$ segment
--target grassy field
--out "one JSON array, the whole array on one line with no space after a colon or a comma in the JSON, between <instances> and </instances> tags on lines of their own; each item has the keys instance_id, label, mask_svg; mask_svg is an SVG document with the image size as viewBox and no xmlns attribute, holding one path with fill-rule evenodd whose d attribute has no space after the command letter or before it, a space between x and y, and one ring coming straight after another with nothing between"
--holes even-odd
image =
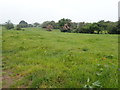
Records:
<instances>
[{"instance_id":1,"label":"grassy field","mask_svg":"<svg viewBox=\"0 0 120 90\"><path fill-rule=\"evenodd\" d=\"M117 76L118 70L117 72L118 64L118 36L116 35L104 34L91 34L69 33L63 33L56 30L50 32L44 30L40 28L27 28L23 31L11 30L3 30L3 44L3 49L2 53L3 53L2 59L3 69L3 87L25 88L81 88L92 87L101 88L99 87L108 88L117 88L118 86L118 74Z\"/></svg>"}]
</instances>

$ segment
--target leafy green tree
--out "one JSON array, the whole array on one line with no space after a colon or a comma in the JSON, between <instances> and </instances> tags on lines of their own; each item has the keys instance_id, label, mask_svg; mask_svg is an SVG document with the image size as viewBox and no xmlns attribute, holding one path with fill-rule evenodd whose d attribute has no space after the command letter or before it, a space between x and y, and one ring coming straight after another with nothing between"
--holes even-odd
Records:
<instances>
[{"instance_id":1,"label":"leafy green tree","mask_svg":"<svg viewBox=\"0 0 120 90\"><path fill-rule=\"evenodd\" d=\"M16 28L16 30L21 30L21 29L20 25L17 25Z\"/></svg>"},{"instance_id":2,"label":"leafy green tree","mask_svg":"<svg viewBox=\"0 0 120 90\"><path fill-rule=\"evenodd\" d=\"M119 30L120 28L120 20L116 23L118 23L117 26Z\"/></svg>"},{"instance_id":3,"label":"leafy green tree","mask_svg":"<svg viewBox=\"0 0 120 90\"><path fill-rule=\"evenodd\" d=\"M109 22L107 25L107 30L109 34L119 34L120 32L118 28L119 28L117 22Z\"/></svg>"},{"instance_id":4,"label":"leafy green tree","mask_svg":"<svg viewBox=\"0 0 120 90\"><path fill-rule=\"evenodd\" d=\"M41 26L42 28L46 28L50 23L50 21L46 21L42 23Z\"/></svg>"},{"instance_id":5,"label":"leafy green tree","mask_svg":"<svg viewBox=\"0 0 120 90\"><path fill-rule=\"evenodd\" d=\"M72 32L70 30L70 26L69 28L68 24L64 24L64 25L61 30L61 32Z\"/></svg>"},{"instance_id":6,"label":"leafy green tree","mask_svg":"<svg viewBox=\"0 0 120 90\"><path fill-rule=\"evenodd\" d=\"M86 27L85 27L85 23L83 22L79 22L81 23L77 23L77 25L76 32L79 33L84 33L83 29L86 30L85 28L88 28Z\"/></svg>"},{"instance_id":7,"label":"leafy green tree","mask_svg":"<svg viewBox=\"0 0 120 90\"><path fill-rule=\"evenodd\" d=\"M106 30L107 26L105 21L103 20L102 20L97 23L97 24L99 28L97 31L98 31L98 35L101 31L101 33Z\"/></svg>"},{"instance_id":8,"label":"leafy green tree","mask_svg":"<svg viewBox=\"0 0 120 90\"><path fill-rule=\"evenodd\" d=\"M94 24L81 22L81 24L80 22L76 31L78 33L92 33L90 34L94 33L95 27L95 25Z\"/></svg>"},{"instance_id":9,"label":"leafy green tree","mask_svg":"<svg viewBox=\"0 0 120 90\"><path fill-rule=\"evenodd\" d=\"M59 25L57 21L57 24L55 21L55 24L53 26L54 29L59 29Z\"/></svg>"},{"instance_id":10,"label":"leafy green tree","mask_svg":"<svg viewBox=\"0 0 120 90\"><path fill-rule=\"evenodd\" d=\"M93 32L97 31L97 34L100 34L98 33L102 30L101 29L98 24L99 23L93 23L90 27L90 28L92 31Z\"/></svg>"},{"instance_id":11,"label":"leafy green tree","mask_svg":"<svg viewBox=\"0 0 120 90\"><path fill-rule=\"evenodd\" d=\"M118 31L116 30L118 30L116 26L112 26L109 30L108 33L111 34L118 34Z\"/></svg>"},{"instance_id":12,"label":"leafy green tree","mask_svg":"<svg viewBox=\"0 0 120 90\"><path fill-rule=\"evenodd\" d=\"M5 23L4 27L5 25L5 28L9 30L9 29L13 29L14 27L13 23L9 20Z\"/></svg>"},{"instance_id":13,"label":"leafy green tree","mask_svg":"<svg viewBox=\"0 0 120 90\"><path fill-rule=\"evenodd\" d=\"M50 25L55 29L56 28L56 24L55 21L52 21L48 24Z\"/></svg>"},{"instance_id":14,"label":"leafy green tree","mask_svg":"<svg viewBox=\"0 0 120 90\"><path fill-rule=\"evenodd\" d=\"M28 23L23 20L19 22L19 24L21 28L25 28L28 27Z\"/></svg>"},{"instance_id":15,"label":"leafy green tree","mask_svg":"<svg viewBox=\"0 0 120 90\"><path fill-rule=\"evenodd\" d=\"M32 24L28 24L28 27L33 27L33 25Z\"/></svg>"},{"instance_id":16,"label":"leafy green tree","mask_svg":"<svg viewBox=\"0 0 120 90\"><path fill-rule=\"evenodd\" d=\"M70 19L66 19L64 18L58 21L59 27L62 33L63 32L65 31L66 33L66 31L70 32L71 31L70 28L68 30L64 30L65 23L68 27L71 27L72 24Z\"/></svg>"},{"instance_id":17,"label":"leafy green tree","mask_svg":"<svg viewBox=\"0 0 120 90\"><path fill-rule=\"evenodd\" d=\"M59 28L59 24L54 21L46 21L42 23L41 26L43 28L47 28L48 25L51 25L53 29L58 29Z\"/></svg>"},{"instance_id":18,"label":"leafy green tree","mask_svg":"<svg viewBox=\"0 0 120 90\"><path fill-rule=\"evenodd\" d=\"M120 34L120 19L117 23L117 34Z\"/></svg>"},{"instance_id":19,"label":"leafy green tree","mask_svg":"<svg viewBox=\"0 0 120 90\"><path fill-rule=\"evenodd\" d=\"M47 31L52 31L53 27L52 25L49 25L46 27Z\"/></svg>"},{"instance_id":20,"label":"leafy green tree","mask_svg":"<svg viewBox=\"0 0 120 90\"><path fill-rule=\"evenodd\" d=\"M39 27L40 25L40 24L36 22L32 25L35 27Z\"/></svg>"},{"instance_id":21,"label":"leafy green tree","mask_svg":"<svg viewBox=\"0 0 120 90\"><path fill-rule=\"evenodd\" d=\"M71 28L73 29L77 29L78 25L79 24L75 22L71 22Z\"/></svg>"},{"instance_id":22,"label":"leafy green tree","mask_svg":"<svg viewBox=\"0 0 120 90\"><path fill-rule=\"evenodd\" d=\"M60 27L65 26L63 25L68 24L68 26L71 26L71 20L70 19L66 19L64 18L58 21Z\"/></svg>"},{"instance_id":23,"label":"leafy green tree","mask_svg":"<svg viewBox=\"0 0 120 90\"><path fill-rule=\"evenodd\" d=\"M72 22L71 25L71 32L75 33L79 33L77 32L78 24L79 23L74 22Z\"/></svg>"}]
</instances>

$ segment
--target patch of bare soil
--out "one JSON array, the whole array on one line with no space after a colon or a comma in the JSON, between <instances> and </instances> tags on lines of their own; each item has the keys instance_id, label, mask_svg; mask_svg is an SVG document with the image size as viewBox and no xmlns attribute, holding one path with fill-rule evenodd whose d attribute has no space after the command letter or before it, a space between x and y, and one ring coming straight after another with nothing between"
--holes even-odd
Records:
<instances>
[{"instance_id":1,"label":"patch of bare soil","mask_svg":"<svg viewBox=\"0 0 120 90\"><path fill-rule=\"evenodd\" d=\"M11 78L12 72L8 71L3 71L5 74L2 75L2 88L10 88L10 87L13 83L14 82L14 78L12 76Z\"/></svg>"}]
</instances>

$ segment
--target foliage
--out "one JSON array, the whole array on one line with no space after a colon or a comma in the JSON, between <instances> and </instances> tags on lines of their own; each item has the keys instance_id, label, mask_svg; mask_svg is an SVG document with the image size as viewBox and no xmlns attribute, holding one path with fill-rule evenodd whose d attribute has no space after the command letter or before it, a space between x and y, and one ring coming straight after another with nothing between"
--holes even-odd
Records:
<instances>
[{"instance_id":1,"label":"foliage","mask_svg":"<svg viewBox=\"0 0 120 90\"><path fill-rule=\"evenodd\" d=\"M62 20L61 18L58 22L52 21L47 21L43 22L40 26L40 24L36 22L32 25L33 24L29 24L23 20L21 21L20 21L19 25L21 28L30 27L37 27L41 26L43 28L47 28L48 25L51 25L53 29L60 29L61 32L65 32L80 33L87 33L92 34L94 33L99 34L103 34L101 33L105 34L109 33L107 34L119 34L120 32L120 21L116 22L107 21L101 20L97 22L92 23L78 22L80 23L72 22L72 20L63 18Z\"/></svg>"},{"instance_id":2,"label":"foliage","mask_svg":"<svg viewBox=\"0 0 120 90\"><path fill-rule=\"evenodd\" d=\"M50 23L50 21L46 21L42 23L41 26L42 28L46 28Z\"/></svg>"},{"instance_id":3,"label":"foliage","mask_svg":"<svg viewBox=\"0 0 120 90\"><path fill-rule=\"evenodd\" d=\"M5 28L9 30L9 29L13 29L14 27L13 23L9 20L5 23L4 27L5 25Z\"/></svg>"},{"instance_id":4,"label":"foliage","mask_svg":"<svg viewBox=\"0 0 120 90\"><path fill-rule=\"evenodd\" d=\"M59 29L59 27L58 23L57 23L54 21L46 21L42 23L41 26L42 28L46 28L49 24L50 25L54 28L52 29Z\"/></svg>"},{"instance_id":5,"label":"foliage","mask_svg":"<svg viewBox=\"0 0 120 90\"><path fill-rule=\"evenodd\" d=\"M28 27L35 27L31 24L28 24Z\"/></svg>"},{"instance_id":6,"label":"foliage","mask_svg":"<svg viewBox=\"0 0 120 90\"><path fill-rule=\"evenodd\" d=\"M71 23L71 28L74 29L76 29L78 25L78 23L74 22Z\"/></svg>"},{"instance_id":7,"label":"foliage","mask_svg":"<svg viewBox=\"0 0 120 90\"><path fill-rule=\"evenodd\" d=\"M120 19L117 23L117 34L120 34Z\"/></svg>"},{"instance_id":8,"label":"foliage","mask_svg":"<svg viewBox=\"0 0 120 90\"><path fill-rule=\"evenodd\" d=\"M65 23L66 24L67 24L69 28L70 26L71 28L72 24L70 19L66 19L64 18L58 21L59 27L61 32L70 32L70 29L66 30L64 30Z\"/></svg>"},{"instance_id":9,"label":"foliage","mask_svg":"<svg viewBox=\"0 0 120 90\"><path fill-rule=\"evenodd\" d=\"M56 28L56 24L55 21L52 21L48 24L50 25L55 29Z\"/></svg>"},{"instance_id":10,"label":"foliage","mask_svg":"<svg viewBox=\"0 0 120 90\"><path fill-rule=\"evenodd\" d=\"M85 24L84 22L82 23L83 22L79 23L79 25L77 29L76 30L77 33L92 33L90 34L94 33L95 25L89 24L91 23L87 23Z\"/></svg>"},{"instance_id":11,"label":"foliage","mask_svg":"<svg viewBox=\"0 0 120 90\"><path fill-rule=\"evenodd\" d=\"M118 32L117 23L110 22L107 26L108 33L111 34L118 34Z\"/></svg>"},{"instance_id":12,"label":"foliage","mask_svg":"<svg viewBox=\"0 0 120 90\"><path fill-rule=\"evenodd\" d=\"M116 26L113 26L112 28L111 26L108 32L110 34L117 34L118 33L117 29L118 30Z\"/></svg>"},{"instance_id":13,"label":"foliage","mask_svg":"<svg viewBox=\"0 0 120 90\"><path fill-rule=\"evenodd\" d=\"M22 28L24 28L28 27L28 23L23 20L19 22L19 26Z\"/></svg>"},{"instance_id":14,"label":"foliage","mask_svg":"<svg viewBox=\"0 0 120 90\"><path fill-rule=\"evenodd\" d=\"M81 23L77 23L77 26L75 32L78 33L82 33L83 31L83 29L82 29L85 25L85 23L83 22L79 22ZM75 28L74 27L74 29L75 29Z\"/></svg>"},{"instance_id":15,"label":"foliage","mask_svg":"<svg viewBox=\"0 0 120 90\"><path fill-rule=\"evenodd\" d=\"M36 22L32 25L35 27L39 27L41 25L37 22Z\"/></svg>"},{"instance_id":16,"label":"foliage","mask_svg":"<svg viewBox=\"0 0 120 90\"><path fill-rule=\"evenodd\" d=\"M68 24L68 26L71 26L71 20L70 19L66 19L64 18L58 21L60 27L61 25L61 27L64 26L66 24Z\"/></svg>"},{"instance_id":17,"label":"foliage","mask_svg":"<svg viewBox=\"0 0 120 90\"><path fill-rule=\"evenodd\" d=\"M21 30L21 29L20 25L17 25L16 28L16 30Z\"/></svg>"},{"instance_id":18,"label":"foliage","mask_svg":"<svg viewBox=\"0 0 120 90\"><path fill-rule=\"evenodd\" d=\"M49 25L46 27L47 31L52 31L53 27L52 25Z\"/></svg>"},{"instance_id":19,"label":"foliage","mask_svg":"<svg viewBox=\"0 0 120 90\"><path fill-rule=\"evenodd\" d=\"M83 23L85 22L78 23L78 24L77 28L72 29L75 30L72 32L81 33L92 33L90 34L95 33L99 34L102 33L100 34L104 33L106 34L107 33L112 34L116 34L120 33L120 29L117 27L119 27L119 23L118 21L118 26L116 22L113 22L101 20L101 21L94 23Z\"/></svg>"}]
</instances>

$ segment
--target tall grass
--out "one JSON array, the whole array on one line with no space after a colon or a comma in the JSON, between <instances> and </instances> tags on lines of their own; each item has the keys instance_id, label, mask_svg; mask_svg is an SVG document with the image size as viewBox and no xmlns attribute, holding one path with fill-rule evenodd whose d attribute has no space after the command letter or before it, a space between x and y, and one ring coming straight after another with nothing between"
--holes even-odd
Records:
<instances>
[{"instance_id":1,"label":"tall grass","mask_svg":"<svg viewBox=\"0 0 120 90\"><path fill-rule=\"evenodd\" d=\"M118 36L116 35L102 34L99 35L95 34L89 34L67 33L62 33L57 30L54 30L50 32L43 30L45 29L37 28L27 28L23 31L9 30L3 30L3 61L2 59L3 65L3 74L4 78L3 83L3 87L14 87L19 88L17 87L38 88L102 88L100 87L107 88L117 88L118 86L118 77L117 73L118 65ZM10 79L12 80L11 84L9 84L9 80ZM8 77L10 78L6 79Z\"/></svg>"}]
</instances>

